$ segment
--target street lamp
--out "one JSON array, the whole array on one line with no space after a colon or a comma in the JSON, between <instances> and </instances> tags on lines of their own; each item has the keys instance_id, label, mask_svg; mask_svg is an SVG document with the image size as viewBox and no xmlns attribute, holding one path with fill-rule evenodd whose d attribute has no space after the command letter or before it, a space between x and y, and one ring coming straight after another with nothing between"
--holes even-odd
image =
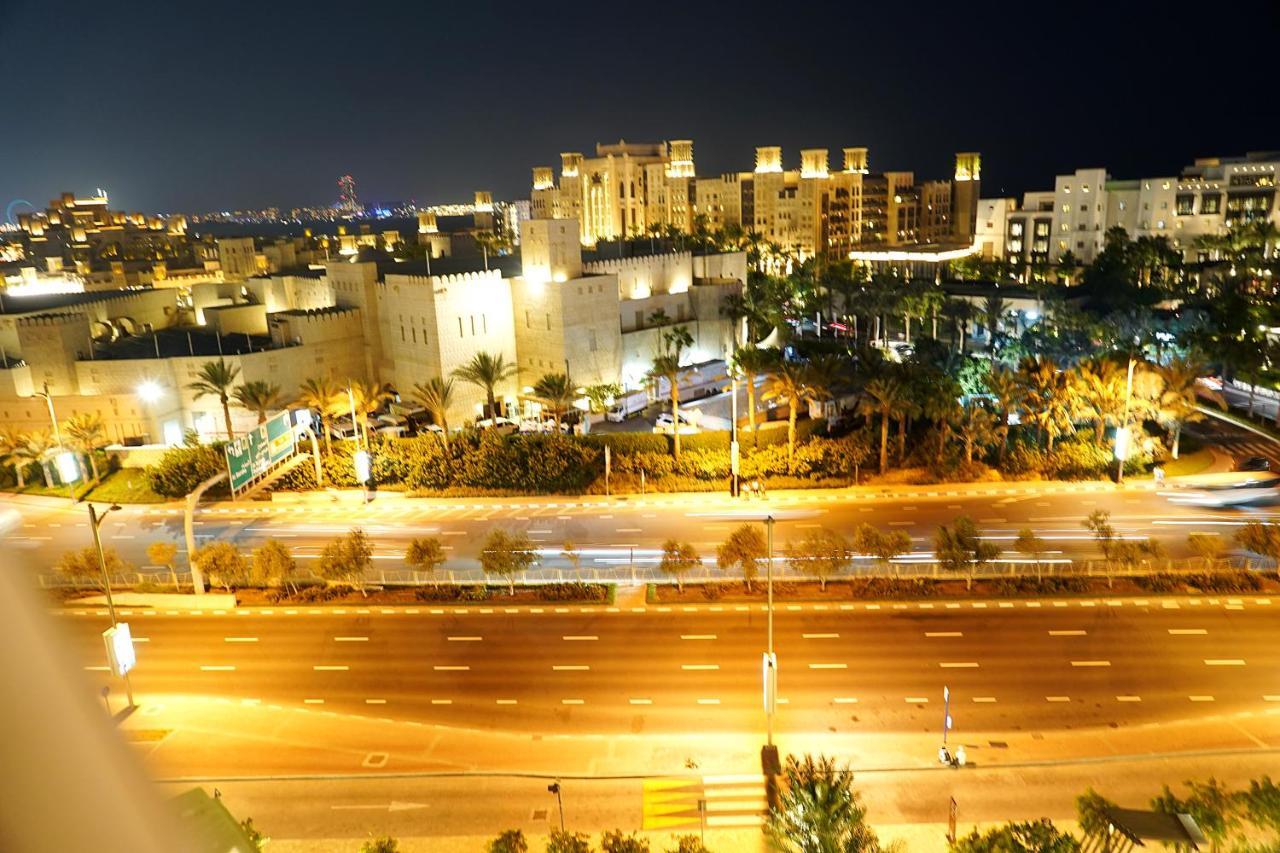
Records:
<instances>
[{"instance_id":1,"label":"street lamp","mask_svg":"<svg viewBox=\"0 0 1280 853\"><path fill-rule=\"evenodd\" d=\"M820 515L818 510L767 510L762 513L749 510L721 513L689 513L690 516L722 521L760 522L766 526L767 645L762 660L762 680L767 739L762 752L762 764L767 775L776 775L781 772L777 749L773 742L774 718L776 711L777 674L778 669L777 658L774 650L773 555L774 525L779 521L790 521L812 518Z\"/></svg>"},{"instance_id":2,"label":"street lamp","mask_svg":"<svg viewBox=\"0 0 1280 853\"><path fill-rule=\"evenodd\" d=\"M157 382L153 380L145 380L137 386L136 391L140 399L147 403L153 403L159 400L163 395L163 387Z\"/></svg>"},{"instance_id":3,"label":"street lamp","mask_svg":"<svg viewBox=\"0 0 1280 853\"><path fill-rule=\"evenodd\" d=\"M64 447L61 437L60 430L54 408L53 398L47 382L43 382L41 391L34 392L35 396L39 396L45 399L50 417L54 441L57 448L61 450L55 460L55 464L59 477L69 488L69 497L74 505L77 501L75 490L75 483L79 478L79 463L74 453Z\"/></svg>"},{"instance_id":4,"label":"street lamp","mask_svg":"<svg viewBox=\"0 0 1280 853\"><path fill-rule=\"evenodd\" d=\"M1123 484L1125 462L1129 454L1130 430L1128 422L1134 373L1136 361L1130 357L1128 362L1126 388L1122 420L1116 431L1114 453L1117 463L1116 485Z\"/></svg>"},{"instance_id":5,"label":"street lamp","mask_svg":"<svg viewBox=\"0 0 1280 853\"><path fill-rule=\"evenodd\" d=\"M114 667L123 678L126 688L129 709L135 706L128 670L132 667L132 660L121 661L118 654L112 651L113 647L118 649L121 642L117 637L123 637L128 653L132 655L132 643L127 624L121 625L117 621L110 581L100 534L100 527L107 515L122 508L113 502L103 513L98 514L93 504L87 504L93 537L106 596L111 627L104 635L108 642L109 656Z\"/></svg>"},{"instance_id":6,"label":"street lamp","mask_svg":"<svg viewBox=\"0 0 1280 853\"><path fill-rule=\"evenodd\" d=\"M561 829L562 835L565 831L565 827L562 797L560 780L558 778L555 782L547 786L547 792L556 795Z\"/></svg>"}]
</instances>

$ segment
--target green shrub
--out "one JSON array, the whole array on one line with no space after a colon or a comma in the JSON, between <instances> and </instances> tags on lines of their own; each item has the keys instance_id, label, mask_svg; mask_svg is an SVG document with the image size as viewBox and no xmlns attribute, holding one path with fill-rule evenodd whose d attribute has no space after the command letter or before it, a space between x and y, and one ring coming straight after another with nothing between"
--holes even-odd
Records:
<instances>
[{"instance_id":1,"label":"green shrub","mask_svg":"<svg viewBox=\"0 0 1280 853\"><path fill-rule=\"evenodd\" d=\"M1075 576L1052 576L1040 578L1024 576L997 579L992 585L993 594L1000 596L1074 594L1089 592L1089 582L1087 578Z\"/></svg>"},{"instance_id":2,"label":"green shrub","mask_svg":"<svg viewBox=\"0 0 1280 853\"><path fill-rule=\"evenodd\" d=\"M166 497L184 497L202 482L227 469L222 443L192 447L175 447L166 451L157 463L145 469L151 491Z\"/></svg>"},{"instance_id":3,"label":"green shrub","mask_svg":"<svg viewBox=\"0 0 1280 853\"><path fill-rule=\"evenodd\" d=\"M871 577L869 578L857 578L850 582L851 592L854 598L883 599L905 598L909 599L934 597L936 593L935 585L926 578L895 578Z\"/></svg>"},{"instance_id":4,"label":"green shrub","mask_svg":"<svg viewBox=\"0 0 1280 853\"><path fill-rule=\"evenodd\" d=\"M1148 574L1133 577L1135 585L1144 590L1155 593L1167 593L1177 591L1182 588L1182 578L1175 574L1167 572Z\"/></svg>"},{"instance_id":5,"label":"green shrub","mask_svg":"<svg viewBox=\"0 0 1280 853\"><path fill-rule=\"evenodd\" d=\"M608 587L603 584L578 582L545 583L536 587L539 598L545 601L605 601L608 596Z\"/></svg>"},{"instance_id":6,"label":"green shrub","mask_svg":"<svg viewBox=\"0 0 1280 853\"><path fill-rule=\"evenodd\" d=\"M1188 584L1206 593L1237 593L1258 591L1262 589L1262 579L1250 572L1242 570L1227 571L1200 573L1189 575L1186 579Z\"/></svg>"}]
</instances>

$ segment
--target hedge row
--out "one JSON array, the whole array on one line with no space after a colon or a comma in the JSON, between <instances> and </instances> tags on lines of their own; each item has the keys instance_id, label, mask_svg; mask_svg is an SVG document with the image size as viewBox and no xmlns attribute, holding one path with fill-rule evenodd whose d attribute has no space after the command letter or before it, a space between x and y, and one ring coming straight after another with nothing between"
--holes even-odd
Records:
<instances>
[{"instance_id":1,"label":"hedge row","mask_svg":"<svg viewBox=\"0 0 1280 853\"><path fill-rule=\"evenodd\" d=\"M372 484L432 492L497 490L530 493L583 493L603 479L605 442L611 447L614 473L624 478L644 471L647 479L659 481L664 477L711 481L728 479L730 467L729 447L683 447L679 463L665 450L636 449L664 445L666 436L626 434L616 436L500 435L490 432L481 434L467 433L452 437L447 448L437 435L375 440L372 458ZM856 465L864 462L870 450L864 433L837 438L811 438L796 447L794 477L810 481L852 479ZM740 469L744 477L780 477L788 474L787 452L785 443L764 442L759 449L742 448ZM338 442L322 460L327 485L355 487L353 448L351 442ZM305 490L315 487L314 466L300 465L281 478L276 488Z\"/></svg>"}]
</instances>

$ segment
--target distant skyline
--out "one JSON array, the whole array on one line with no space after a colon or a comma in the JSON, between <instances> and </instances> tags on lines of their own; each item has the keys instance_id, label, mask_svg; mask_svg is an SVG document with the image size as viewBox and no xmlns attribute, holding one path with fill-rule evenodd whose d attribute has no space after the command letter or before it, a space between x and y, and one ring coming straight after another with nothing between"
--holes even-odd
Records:
<instances>
[{"instance_id":1,"label":"distant skyline","mask_svg":"<svg viewBox=\"0 0 1280 853\"><path fill-rule=\"evenodd\" d=\"M925 178L949 176L954 151L981 150L985 197L1048 187L1055 173L1102 165L1118 178L1174 174L1197 158L1280 148L1280 122L1266 84L1275 74L1263 45L1280 34L1280 19L1272 3L1235 3L1221 21L1247 40L1198 39L1195 22L1135 4L1079 2L1070 8L910 4L804 6L803 17L778 4L623 5L601 1L572 8L484 2L439 6L395 0L369 8L326 2L134 4L0 0L0 68L9 120L0 150L0 206L22 197L41 209L57 192L108 189L117 208L167 212L326 205L336 200L338 175L352 174L363 201L465 202L476 189L490 189L497 198L528 197L533 165L558 165L563 150L593 151L594 143L692 138L699 175L751 169L756 145L782 145L789 168L797 164L802 147L823 147L868 146L873 170L908 169Z\"/></svg>"}]
</instances>

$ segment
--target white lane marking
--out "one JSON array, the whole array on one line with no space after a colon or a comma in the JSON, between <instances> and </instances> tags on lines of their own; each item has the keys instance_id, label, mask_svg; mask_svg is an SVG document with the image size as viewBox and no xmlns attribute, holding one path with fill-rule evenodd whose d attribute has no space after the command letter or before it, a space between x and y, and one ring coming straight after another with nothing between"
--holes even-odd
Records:
<instances>
[{"instance_id":1,"label":"white lane marking","mask_svg":"<svg viewBox=\"0 0 1280 853\"><path fill-rule=\"evenodd\" d=\"M963 637L963 632L957 631L938 631L934 632L925 632L924 635L927 638L940 638Z\"/></svg>"},{"instance_id":2,"label":"white lane marking","mask_svg":"<svg viewBox=\"0 0 1280 853\"><path fill-rule=\"evenodd\" d=\"M973 697L972 701L975 703L996 703L996 697L983 696L981 697Z\"/></svg>"},{"instance_id":3,"label":"white lane marking","mask_svg":"<svg viewBox=\"0 0 1280 853\"><path fill-rule=\"evenodd\" d=\"M581 699L562 699L561 702L564 705L585 705L585 700Z\"/></svg>"},{"instance_id":4,"label":"white lane marking","mask_svg":"<svg viewBox=\"0 0 1280 853\"><path fill-rule=\"evenodd\" d=\"M616 531L618 533L638 533L643 531L639 528L617 528Z\"/></svg>"},{"instance_id":5,"label":"white lane marking","mask_svg":"<svg viewBox=\"0 0 1280 853\"><path fill-rule=\"evenodd\" d=\"M436 665L432 667L434 671L469 671L471 667L464 665Z\"/></svg>"},{"instance_id":6,"label":"white lane marking","mask_svg":"<svg viewBox=\"0 0 1280 853\"><path fill-rule=\"evenodd\" d=\"M847 669L848 667L847 663L809 663L807 668L814 670L838 670Z\"/></svg>"},{"instance_id":7,"label":"white lane marking","mask_svg":"<svg viewBox=\"0 0 1280 853\"><path fill-rule=\"evenodd\" d=\"M432 699L431 702L432 705L452 705L452 700L448 699Z\"/></svg>"},{"instance_id":8,"label":"white lane marking","mask_svg":"<svg viewBox=\"0 0 1280 853\"><path fill-rule=\"evenodd\" d=\"M832 700L834 704L855 704L859 701L854 697L836 697Z\"/></svg>"},{"instance_id":9,"label":"white lane marking","mask_svg":"<svg viewBox=\"0 0 1280 853\"><path fill-rule=\"evenodd\" d=\"M345 671L349 670L349 667L345 665L313 665L313 671Z\"/></svg>"},{"instance_id":10,"label":"white lane marking","mask_svg":"<svg viewBox=\"0 0 1280 853\"><path fill-rule=\"evenodd\" d=\"M85 666L84 669L85 671L104 672L109 672L110 668L107 666Z\"/></svg>"},{"instance_id":11,"label":"white lane marking","mask_svg":"<svg viewBox=\"0 0 1280 853\"><path fill-rule=\"evenodd\" d=\"M838 639L840 635L837 633L805 633L801 635L803 639Z\"/></svg>"},{"instance_id":12,"label":"white lane marking","mask_svg":"<svg viewBox=\"0 0 1280 853\"><path fill-rule=\"evenodd\" d=\"M1245 666L1246 664L1245 660L1241 659L1205 659L1203 663L1207 666Z\"/></svg>"},{"instance_id":13,"label":"white lane marking","mask_svg":"<svg viewBox=\"0 0 1280 853\"><path fill-rule=\"evenodd\" d=\"M1058 636L1062 637L1069 636L1084 636L1088 633L1084 630L1048 630L1048 636Z\"/></svg>"},{"instance_id":14,"label":"white lane marking","mask_svg":"<svg viewBox=\"0 0 1280 853\"><path fill-rule=\"evenodd\" d=\"M448 636L446 641L455 642L478 642L483 640L483 637L479 636Z\"/></svg>"},{"instance_id":15,"label":"white lane marking","mask_svg":"<svg viewBox=\"0 0 1280 853\"><path fill-rule=\"evenodd\" d=\"M905 702L913 704L927 704L929 701L929 699L924 697L906 697Z\"/></svg>"},{"instance_id":16,"label":"white lane marking","mask_svg":"<svg viewBox=\"0 0 1280 853\"><path fill-rule=\"evenodd\" d=\"M513 699L497 699L495 704L502 705L517 705L517 700Z\"/></svg>"},{"instance_id":17,"label":"white lane marking","mask_svg":"<svg viewBox=\"0 0 1280 853\"><path fill-rule=\"evenodd\" d=\"M1054 703L1065 703L1070 702L1070 697L1064 696L1046 696L1046 701Z\"/></svg>"},{"instance_id":18,"label":"white lane marking","mask_svg":"<svg viewBox=\"0 0 1280 853\"><path fill-rule=\"evenodd\" d=\"M258 643L258 637L224 637L224 642L231 643Z\"/></svg>"},{"instance_id":19,"label":"white lane marking","mask_svg":"<svg viewBox=\"0 0 1280 853\"><path fill-rule=\"evenodd\" d=\"M719 670L719 664L682 664L680 669L687 671L702 671Z\"/></svg>"},{"instance_id":20,"label":"white lane marking","mask_svg":"<svg viewBox=\"0 0 1280 853\"><path fill-rule=\"evenodd\" d=\"M716 698L700 698L697 700L697 704L702 705L720 705L720 699Z\"/></svg>"},{"instance_id":21,"label":"white lane marking","mask_svg":"<svg viewBox=\"0 0 1280 853\"><path fill-rule=\"evenodd\" d=\"M337 636L333 638L335 642L367 642L369 638L366 636Z\"/></svg>"},{"instance_id":22,"label":"white lane marking","mask_svg":"<svg viewBox=\"0 0 1280 853\"><path fill-rule=\"evenodd\" d=\"M372 705L384 705L388 702L384 699L365 699L365 704Z\"/></svg>"},{"instance_id":23,"label":"white lane marking","mask_svg":"<svg viewBox=\"0 0 1280 853\"><path fill-rule=\"evenodd\" d=\"M629 703L633 705L653 705L653 700L648 698L629 698Z\"/></svg>"},{"instance_id":24,"label":"white lane marking","mask_svg":"<svg viewBox=\"0 0 1280 853\"><path fill-rule=\"evenodd\" d=\"M554 665L551 667L553 671L588 671L591 667L588 665Z\"/></svg>"},{"instance_id":25,"label":"white lane marking","mask_svg":"<svg viewBox=\"0 0 1280 853\"><path fill-rule=\"evenodd\" d=\"M717 639L717 635L713 634L682 634L680 639L690 641L711 641Z\"/></svg>"},{"instance_id":26,"label":"white lane marking","mask_svg":"<svg viewBox=\"0 0 1280 853\"><path fill-rule=\"evenodd\" d=\"M1078 661L1074 660L1070 662L1072 667L1110 667L1112 663L1108 660L1084 660Z\"/></svg>"},{"instance_id":27,"label":"white lane marking","mask_svg":"<svg viewBox=\"0 0 1280 853\"><path fill-rule=\"evenodd\" d=\"M1196 702L1211 702L1215 701L1215 697L1208 695L1192 695L1188 697L1189 701Z\"/></svg>"},{"instance_id":28,"label":"white lane marking","mask_svg":"<svg viewBox=\"0 0 1280 853\"><path fill-rule=\"evenodd\" d=\"M1169 628L1168 633L1175 636L1198 635L1207 635L1207 629L1181 629Z\"/></svg>"},{"instance_id":29,"label":"white lane marking","mask_svg":"<svg viewBox=\"0 0 1280 853\"><path fill-rule=\"evenodd\" d=\"M231 665L204 665L200 666L200 671L210 672L233 671L237 668Z\"/></svg>"},{"instance_id":30,"label":"white lane marking","mask_svg":"<svg viewBox=\"0 0 1280 853\"><path fill-rule=\"evenodd\" d=\"M326 700L317 698L308 698L303 700L303 704L324 704Z\"/></svg>"},{"instance_id":31,"label":"white lane marking","mask_svg":"<svg viewBox=\"0 0 1280 853\"><path fill-rule=\"evenodd\" d=\"M940 662L939 665L940 668L956 669L961 668L979 668L979 662Z\"/></svg>"},{"instance_id":32,"label":"white lane marking","mask_svg":"<svg viewBox=\"0 0 1280 853\"><path fill-rule=\"evenodd\" d=\"M1141 697L1134 695L1116 695L1116 701L1124 703L1134 703L1141 702Z\"/></svg>"},{"instance_id":33,"label":"white lane marking","mask_svg":"<svg viewBox=\"0 0 1280 853\"><path fill-rule=\"evenodd\" d=\"M597 635L563 635L561 640L568 641L596 641L599 639Z\"/></svg>"}]
</instances>

